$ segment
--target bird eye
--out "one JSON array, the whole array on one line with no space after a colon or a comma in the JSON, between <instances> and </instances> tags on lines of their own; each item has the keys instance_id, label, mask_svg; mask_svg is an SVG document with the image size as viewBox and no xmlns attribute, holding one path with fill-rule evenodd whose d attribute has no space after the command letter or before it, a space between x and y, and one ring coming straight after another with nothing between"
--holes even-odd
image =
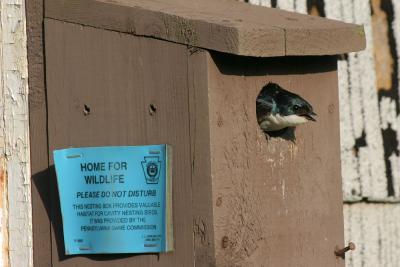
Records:
<instances>
[{"instance_id":1,"label":"bird eye","mask_svg":"<svg viewBox=\"0 0 400 267\"><path fill-rule=\"evenodd\" d=\"M299 106L298 105L294 105L293 108L293 110L297 111L299 108Z\"/></svg>"}]
</instances>

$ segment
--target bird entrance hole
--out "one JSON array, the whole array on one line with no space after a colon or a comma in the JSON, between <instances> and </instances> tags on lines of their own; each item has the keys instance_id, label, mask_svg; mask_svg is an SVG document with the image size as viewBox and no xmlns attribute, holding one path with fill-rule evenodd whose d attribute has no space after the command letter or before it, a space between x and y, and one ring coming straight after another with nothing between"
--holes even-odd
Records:
<instances>
[{"instance_id":1,"label":"bird entrance hole","mask_svg":"<svg viewBox=\"0 0 400 267\"><path fill-rule=\"evenodd\" d=\"M294 141L294 131L296 126L303 124L309 121L316 121L313 116L316 116L310 103L307 102L304 98L283 88L278 84L270 82L262 88L256 99L256 114L258 123L261 129L267 136L276 137L278 136L282 138Z\"/></svg>"}]
</instances>

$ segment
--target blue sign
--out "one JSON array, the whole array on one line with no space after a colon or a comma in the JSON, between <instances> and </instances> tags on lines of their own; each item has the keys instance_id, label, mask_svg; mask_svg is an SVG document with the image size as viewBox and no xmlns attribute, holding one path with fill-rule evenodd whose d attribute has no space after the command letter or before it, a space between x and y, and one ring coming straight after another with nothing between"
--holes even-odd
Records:
<instances>
[{"instance_id":1,"label":"blue sign","mask_svg":"<svg viewBox=\"0 0 400 267\"><path fill-rule=\"evenodd\" d=\"M167 145L152 145L148 146L96 147L62 149L54 151L54 157L63 223L65 250L67 255L80 254L115 253L136 253L167 252L173 250L171 194L171 148Z\"/></svg>"}]
</instances>

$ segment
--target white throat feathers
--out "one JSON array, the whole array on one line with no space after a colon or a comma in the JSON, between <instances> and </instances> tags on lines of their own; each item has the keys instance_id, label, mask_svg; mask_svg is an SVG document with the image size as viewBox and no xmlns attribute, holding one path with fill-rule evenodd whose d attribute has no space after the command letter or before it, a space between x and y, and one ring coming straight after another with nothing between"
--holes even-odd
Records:
<instances>
[{"instance_id":1,"label":"white throat feathers","mask_svg":"<svg viewBox=\"0 0 400 267\"><path fill-rule=\"evenodd\" d=\"M293 127L307 122L308 120L304 117L296 115L280 116L282 115L277 114L275 115L271 115L264 117L261 123L260 122L260 127L265 131L277 131L283 129L287 127Z\"/></svg>"}]
</instances>

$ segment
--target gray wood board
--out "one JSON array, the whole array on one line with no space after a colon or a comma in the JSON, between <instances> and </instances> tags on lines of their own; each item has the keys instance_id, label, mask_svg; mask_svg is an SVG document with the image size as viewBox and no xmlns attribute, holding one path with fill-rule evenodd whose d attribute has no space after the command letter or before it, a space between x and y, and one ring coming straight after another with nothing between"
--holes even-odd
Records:
<instances>
[{"instance_id":1,"label":"gray wood board","mask_svg":"<svg viewBox=\"0 0 400 267\"><path fill-rule=\"evenodd\" d=\"M99 255L68 257L64 256L61 219L56 194L52 197L52 256L53 266L183 266L193 266L193 240L191 204L191 176L188 97L187 82L187 50L185 46L157 40L107 31L53 20L45 19L46 43L46 67L48 106L49 153L56 149L72 146L134 145L167 143L173 145L173 211L175 239L175 252L157 255ZM150 115L149 110L150 103L157 108L156 114ZM84 116L84 105L90 106L90 115ZM51 179L55 179L54 172Z\"/></svg>"},{"instance_id":2,"label":"gray wood board","mask_svg":"<svg viewBox=\"0 0 400 267\"><path fill-rule=\"evenodd\" d=\"M191 1L183 0L161 0L157 1L137 0L46 0L45 12L46 17L110 30L157 38L208 49L240 55L249 56L265 57L291 55L325 55L340 54L365 49L365 38L364 31L362 26L270 8L254 6L237 1L227 0L216 1L212 0Z\"/></svg>"}]
</instances>

